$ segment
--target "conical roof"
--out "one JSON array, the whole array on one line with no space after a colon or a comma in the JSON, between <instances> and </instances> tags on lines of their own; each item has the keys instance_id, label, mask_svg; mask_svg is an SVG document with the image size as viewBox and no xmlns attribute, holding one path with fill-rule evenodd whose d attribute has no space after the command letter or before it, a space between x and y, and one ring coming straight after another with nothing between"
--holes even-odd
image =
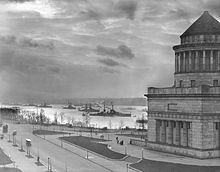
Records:
<instances>
[{"instance_id":1,"label":"conical roof","mask_svg":"<svg viewBox=\"0 0 220 172\"><path fill-rule=\"evenodd\" d=\"M208 35L213 34L211 35L218 34L220 35L220 23L212 16L207 12L209 11L205 11L188 29L179 37L194 35Z\"/></svg>"}]
</instances>

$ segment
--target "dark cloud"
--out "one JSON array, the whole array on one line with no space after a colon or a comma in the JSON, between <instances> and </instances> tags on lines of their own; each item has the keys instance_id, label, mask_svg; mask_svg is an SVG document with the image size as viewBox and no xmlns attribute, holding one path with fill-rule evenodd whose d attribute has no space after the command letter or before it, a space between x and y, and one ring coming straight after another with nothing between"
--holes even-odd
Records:
<instances>
[{"instance_id":1,"label":"dark cloud","mask_svg":"<svg viewBox=\"0 0 220 172\"><path fill-rule=\"evenodd\" d=\"M100 72L108 73L110 74L121 73L119 71L108 67L103 67L103 66L99 68Z\"/></svg>"},{"instance_id":2,"label":"dark cloud","mask_svg":"<svg viewBox=\"0 0 220 172\"><path fill-rule=\"evenodd\" d=\"M168 12L168 16L172 16L176 18L177 19L189 19L190 15L190 13L184 9L178 8L174 9L172 9Z\"/></svg>"},{"instance_id":3,"label":"dark cloud","mask_svg":"<svg viewBox=\"0 0 220 172\"><path fill-rule=\"evenodd\" d=\"M27 2L36 1L34 0L7 0L10 2L22 3Z\"/></svg>"},{"instance_id":4,"label":"dark cloud","mask_svg":"<svg viewBox=\"0 0 220 172\"><path fill-rule=\"evenodd\" d=\"M213 0L211 1L205 1L204 5L206 10L209 10L210 13L215 13L219 18L220 16L220 4L218 0Z\"/></svg>"},{"instance_id":5,"label":"dark cloud","mask_svg":"<svg viewBox=\"0 0 220 172\"><path fill-rule=\"evenodd\" d=\"M123 14L128 18L132 20L135 18L135 13L137 9L137 2L133 1L123 0L125 1L119 1L117 5L116 6L117 10L119 10L119 12Z\"/></svg>"},{"instance_id":6,"label":"dark cloud","mask_svg":"<svg viewBox=\"0 0 220 172\"><path fill-rule=\"evenodd\" d=\"M11 49L11 47L4 47L0 49L0 72L3 71L10 71L10 73L19 73L23 75L41 74L45 74L50 75L59 74L61 70L58 63L52 60L47 59L38 57L38 56L31 54L31 52L24 52L18 51L14 49Z\"/></svg>"},{"instance_id":7,"label":"dark cloud","mask_svg":"<svg viewBox=\"0 0 220 172\"><path fill-rule=\"evenodd\" d=\"M101 55L114 57L122 59L131 59L135 57L135 56L130 48L125 45L121 45L116 48L106 47L100 45L98 46L97 46L96 50L97 54Z\"/></svg>"},{"instance_id":8,"label":"dark cloud","mask_svg":"<svg viewBox=\"0 0 220 172\"><path fill-rule=\"evenodd\" d=\"M13 35L8 35L6 36L0 36L0 41L2 41L8 44L12 44L21 46L22 47L39 48L53 49L54 47L54 45L52 41L39 41L38 39L38 41L31 38L25 37L23 37L19 38Z\"/></svg>"},{"instance_id":9,"label":"dark cloud","mask_svg":"<svg viewBox=\"0 0 220 172\"><path fill-rule=\"evenodd\" d=\"M55 74L59 74L61 70L58 66L51 66L47 68L49 69L48 70Z\"/></svg>"},{"instance_id":10,"label":"dark cloud","mask_svg":"<svg viewBox=\"0 0 220 172\"><path fill-rule=\"evenodd\" d=\"M86 9L84 9L80 12L78 13L88 19L97 20L99 20L109 18L117 18L124 17L129 19L132 20L135 18L135 14L138 8L138 3L137 1L129 0L121 0L116 2L112 1L109 0L109 1L97 3L92 4L94 3L87 1L84 2Z\"/></svg>"},{"instance_id":11,"label":"dark cloud","mask_svg":"<svg viewBox=\"0 0 220 172\"><path fill-rule=\"evenodd\" d=\"M97 11L93 10L94 9L90 9L87 11L83 11L79 13L87 18L95 20L100 20L102 18L102 14Z\"/></svg>"},{"instance_id":12,"label":"dark cloud","mask_svg":"<svg viewBox=\"0 0 220 172\"><path fill-rule=\"evenodd\" d=\"M107 66L112 67L120 66L122 65L118 62L112 59L108 58L103 58L105 59L98 59L98 63L99 62Z\"/></svg>"}]
</instances>

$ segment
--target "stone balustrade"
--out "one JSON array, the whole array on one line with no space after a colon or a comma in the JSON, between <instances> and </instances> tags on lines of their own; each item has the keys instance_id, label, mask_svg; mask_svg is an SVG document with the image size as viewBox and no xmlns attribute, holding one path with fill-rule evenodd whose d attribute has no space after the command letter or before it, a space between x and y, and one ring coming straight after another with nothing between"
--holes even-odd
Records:
<instances>
[{"instance_id":1,"label":"stone balustrade","mask_svg":"<svg viewBox=\"0 0 220 172\"><path fill-rule=\"evenodd\" d=\"M161 88L149 87L148 90L148 95L146 96L153 95L180 95L184 94L188 95L192 94L194 95L199 94L197 95L204 94L213 94L215 95L220 94L220 86L216 87L205 85L201 85L203 86L196 87L192 87L176 88L178 87Z\"/></svg>"}]
</instances>

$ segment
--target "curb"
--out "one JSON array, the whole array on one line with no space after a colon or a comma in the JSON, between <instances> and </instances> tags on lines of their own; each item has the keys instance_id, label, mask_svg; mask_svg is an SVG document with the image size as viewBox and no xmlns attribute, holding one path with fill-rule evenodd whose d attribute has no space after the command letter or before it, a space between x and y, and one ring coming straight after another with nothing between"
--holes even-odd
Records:
<instances>
[{"instance_id":1,"label":"curb","mask_svg":"<svg viewBox=\"0 0 220 172\"><path fill-rule=\"evenodd\" d=\"M106 167L105 166L95 162L89 159L85 158L85 157L78 154L66 148L62 147L59 146L61 145L57 145L57 144L52 142L37 135L34 135L54 145L65 150L74 154L80 157L93 163L111 172L115 172L114 171Z\"/></svg>"}]
</instances>

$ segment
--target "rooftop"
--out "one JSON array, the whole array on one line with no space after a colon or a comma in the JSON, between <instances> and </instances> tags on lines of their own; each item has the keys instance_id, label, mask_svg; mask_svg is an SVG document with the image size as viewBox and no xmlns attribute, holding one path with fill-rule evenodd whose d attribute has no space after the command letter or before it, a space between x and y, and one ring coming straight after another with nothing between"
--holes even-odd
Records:
<instances>
[{"instance_id":1,"label":"rooftop","mask_svg":"<svg viewBox=\"0 0 220 172\"><path fill-rule=\"evenodd\" d=\"M212 15L210 15L208 11L204 11L204 13L188 28L180 37L188 36L193 35L202 35L219 34L220 36L220 25L219 21L215 19Z\"/></svg>"}]
</instances>

